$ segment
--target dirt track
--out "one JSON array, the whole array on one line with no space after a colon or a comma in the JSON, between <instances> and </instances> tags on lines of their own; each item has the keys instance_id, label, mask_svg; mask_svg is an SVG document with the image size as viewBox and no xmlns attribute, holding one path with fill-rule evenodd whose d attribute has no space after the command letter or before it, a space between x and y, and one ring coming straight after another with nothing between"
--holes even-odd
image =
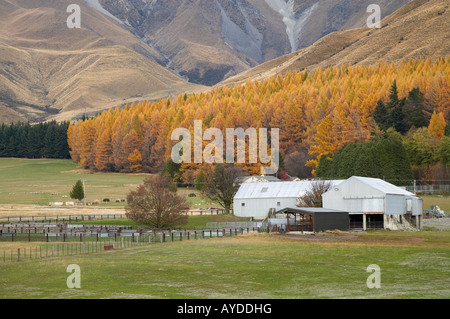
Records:
<instances>
[{"instance_id":1,"label":"dirt track","mask_svg":"<svg viewBox=\"0 0 450 319\"><path fill-rule=\"evenodd\" d=\"M444 218L437 218L427 219L423 219L423 226L436 228L440 230L450 230L450 217L446 217Z\"/></svg>"},{"instance_id":2,"label":"dirt track","mask_svg":"<svg viewBox=\"0 0 450 319\"><path fill-rule=\"evenodd\" d=\"M72 215L84 215L93 214L97 215L108 214L124 214L125 212L124 208L118 207L105 207L97 206L81 207L83 206L75 207L57 207L26 205L11 205L0 205L0 217L16 217L21 216L25 217L34 216L48 216L65 215L63 216Z\"/></svg>"},{"instance_id":3,"label":"dirt track","mask_svg":"<svg viewBox=\"0 0 450 319\"><path fill-rule=\"evenodd\" d=\"M302 234L299 232L291 232L287 234L276 234L277 237L299 240L308 241L354 241L360 238L355 234L345 232L333 233L335 232L330 232L311 234L306 233Z\"/></svg>"},{"instance_id":4,"label":"dirt track","mask_svg":"<svg viewBox=\"0 0 450 319\"><path fill-rule=\"evenodd\" d=\"M20 217L43 216L58 216L81 215L98 215L117 214L115 215L125 214L125 207L120 207L94 206L56 207L33 205L25 205L3 204L0 207L0 218L9 217ZM199 215L203 214L207 215L211 214L215 214L216 208L211 210L194 210L189 212L189 215Z\"/></svg>"}]
</instances>

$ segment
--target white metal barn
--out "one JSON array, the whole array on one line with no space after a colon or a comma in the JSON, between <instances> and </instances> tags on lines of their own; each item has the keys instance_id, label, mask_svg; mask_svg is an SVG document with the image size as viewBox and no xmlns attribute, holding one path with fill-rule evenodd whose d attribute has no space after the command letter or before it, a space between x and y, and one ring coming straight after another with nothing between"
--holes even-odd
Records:
<instances>
[{"instance_id":1,"label":"white metal barn","mask_svg":"<svg viewBox=\"0 0 450 319\"><path fill-rule=\"evenodd\" d=\"M418 197L414 194L380 179L354 176L334 187L329 191L322 195L324 208L341 210L349 212L350 220L350 227L354 229L359 228L366 230L372 228L383 228L395 230L398 229L421 228L422 204L422 199Z\"/></svg>"},{"instance_id":2,"label":"white metal barn","mask_svg":"<svg viewBox=\"0 0 450 319\"><path fill-rule=\"evenodd\" d=\"M241 217L249 217L257 219L265 219L271 209L278 211L288 207L297 207L297 198L302 195L308 190L311 189L313 181L306 180L304 181L280 182L243 183L234 197L233 205L234 215ZM344 181L331 181L334 186L335 186Z\"/></svg>"}]
</instances>

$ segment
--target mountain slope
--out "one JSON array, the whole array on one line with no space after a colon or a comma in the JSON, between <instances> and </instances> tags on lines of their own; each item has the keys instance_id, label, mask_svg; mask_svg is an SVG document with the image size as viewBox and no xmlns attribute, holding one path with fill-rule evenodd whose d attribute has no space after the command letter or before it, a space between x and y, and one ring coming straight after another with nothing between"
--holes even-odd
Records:
<instances>
[{"instance_id":1,"label":"mountain slope","mask_svg":"<svg viewBox=\"0 0 450 319\"><path fill-rule=\"evenodd\" d=\"M0 101L1 122L22 120L34 121L52 119L65 120L89 111L93 112L141 99L152 99L205 89L206 88L188 83L175 74L155 62L164 58L159 53L135 37L118 22L81 2L81 29L69 29L66 25L66 20L69 15L65 10L73 1L67 0L53 1L7 0L0 2Z\"/></svg>"},{"instance_id":2,"label":"mountain slope","mask_svg":"<svg viewBox=\"0 0 450 319\"><path fill-rule=\"evenodd\" d=\"M381 5L383 16L388 15L410 0L274 0L143 0L98 0L102 7L117 18L136 35L166 58L162 64L193 82L211 86L229 77L245 71L262 63L306 47L331 32L364 26L368 15L367 6L374 3Z\"/></svg>"},{"instance_id":3,"label":"mountain slope","mask_svg":"<svg viewBox=\"0 0 450 319\"><path fill-rule=\"evenodd\" d=\"M384 59L389 63L398 63L403 59L416 58L429 58L434 59L450 54L450 9L447 0L416 0L409 3L384 19L380 29L370 29L366 27L357 29L335 32L321 39L309 47L270 61L223 81L218 85L232 85L245 82L249 79L255 80L264 79L279 74L283 74L288 71L308 69L325 68L332 65L356 64L373 65Z\"/></svg>"}]
</instances>

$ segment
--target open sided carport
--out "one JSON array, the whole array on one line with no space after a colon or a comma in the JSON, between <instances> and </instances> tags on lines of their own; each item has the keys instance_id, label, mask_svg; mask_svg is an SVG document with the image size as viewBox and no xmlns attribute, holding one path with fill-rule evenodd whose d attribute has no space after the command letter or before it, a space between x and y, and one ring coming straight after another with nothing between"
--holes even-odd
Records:
<instances>
[{"instance_id":1,"label":"open sided carport","mask_svg":"<svg viewBox=\"0 0 450 319\"><path fill-rule=\"evenodd\" d=\"M275 214L286 214L287 224L287 231L317 232L321 232L329 230L335 230L348 231L350 227L349 213L347 212L337 210L321 208L299 207L293 208L286 208L279 211ZM292 216L295 222L292 224Z\"/></svg>"}]
</instances>

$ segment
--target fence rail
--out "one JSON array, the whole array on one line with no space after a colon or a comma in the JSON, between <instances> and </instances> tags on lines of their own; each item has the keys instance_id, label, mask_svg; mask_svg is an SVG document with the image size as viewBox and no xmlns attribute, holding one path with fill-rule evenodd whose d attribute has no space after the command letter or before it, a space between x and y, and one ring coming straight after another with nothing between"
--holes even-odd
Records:
<instances>
[{"instance_id":1,"label":"fence rail","mask_svg":"<svg viewBox=\"0 0 450 319\"><path fill-rule=\"evenodd\" d=\"M57 223L62 222L76 222L93 220L100 219L121 219L126 218L125 214L89 214L85 215L65 215L43 216L22 216L4 217L0 218L0 222L39 222L43 223L48 222L50 223L53 222Z\"/></svg>"},{"instance_id":2,"label":"fence rail","mask_svg":"<svg viewBox=\"0 0 450 319\"><path fill-rule=\"evenodd\" d=\"M417 185L415 186L407 186L405 187L407 191L415 193L450 193L450 185Z\"/></svg>"},{"instance_id":3,"label":"fence rail","mask_svg":"<svg viewBox=\"0 0 450 319\"><path fill-rule=\"evenodd\" d=\"M230 237L252 232L261 232L267 230L260 228L228 228L217 229L187 230L158 230L154 229L142 234L132 231L109 237L93 236L95 237L83 236L47 236L40 234L25 234L13 235L7 240L16 241L21 241L36 242L36 246L32 247L24 247L6 250L0 251L0 262L18 262L28 260L86 254L154 244L160 244L168 242L214 238Z\"/></svg>"},{"instance_id":4,"label":"fence rail","mask_svg":"<svg viewBox=\"0 0 450 319\"><path fill-rule=\"evenodd\" d=\"M125 214L82 214L78 215L62 215L40 216L22 216L0 217L0 223L5 222L66 222L76 222L92 220L101 219L123 219L127 218ZM215 209L195 210L191 210L184 213L187 215L206 215L225 214L227 210L223 209ZM229 212L230 213L234 212L231 209Z\"/></svg>"}]
</instances>

